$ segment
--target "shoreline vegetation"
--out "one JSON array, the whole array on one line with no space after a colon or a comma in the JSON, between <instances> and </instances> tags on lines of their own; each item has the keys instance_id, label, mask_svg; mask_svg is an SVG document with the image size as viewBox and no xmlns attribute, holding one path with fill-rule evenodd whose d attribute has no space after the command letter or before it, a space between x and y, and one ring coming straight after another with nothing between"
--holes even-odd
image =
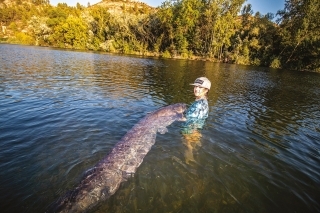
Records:
<instances>
[{"instance_id":1,"label":"shoreline vegetation","mask_svg":"<svg viewBox=\"0 0 320 213\"><path fill-rule=\"evenodd\" d=\"M265 15L253 11L250 4L245 4L245 0L178 0L166 0L157 8L151 7L144 3L133 0L105 0L93 5L82 6L78 3L74 8L64 3L60 3L56 6L51 6L49 0L0 0L0 20L1 24L0 43L18 44L105 52L178 59L205 60L219 62L289 69L294 70L320 72L320 4L318 0L287 0L284 7L275 14L269 13Z\"/></svg>"}]
</instances>

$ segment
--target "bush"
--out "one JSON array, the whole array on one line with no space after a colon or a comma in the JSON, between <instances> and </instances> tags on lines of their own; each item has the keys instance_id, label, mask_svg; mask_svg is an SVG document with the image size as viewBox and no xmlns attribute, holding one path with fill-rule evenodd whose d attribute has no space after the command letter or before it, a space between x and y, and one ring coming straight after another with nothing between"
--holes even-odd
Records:
<instances>
[{"instance_id":1,"label":"bush","mask_svg":"<svg viewBox=\"0 0 320 213\"><path fill-rule=\"evenodd\" d=\"M165 58L171 58L171 55L169 51L167 49L166 51L162 53L162 57Z\"/></svg>"},{"instance_id":2,"label":"bush","mask_svg":"<svg viewBox=\"0 0 320 213\"><path fill-rule=\"evenodd\" d=\"M30 36L22 32L19 32L15 34L15 37L12 37L8 39L9 44L10 43L13 43L27 45L33 45L35 44L35 40Z\"/></svg>"},{"instance_id":3,"label":"bush","mask_svg":"<svg viewBox=\"0 0 320 213\"><path fill-rule=\"evenodd\" d=\"M237 57L235 61L236 64L247 65L251 64L250 63L250 60L248 56L245 56L241 55Z\"/></svg>"},{"instance_id":4,"label":"bush","mask_svg":"<svg viewBox=\"0 0 320 213\"><path fill-rule=\"evenodd\" d=\"M260 66L261 64L261 63L260 59L256 58L254 58L254 59L251 63L251 65L256 66Z\"/></svg>"},{"instance_id":5,"label":"bush","mask_svg":"<svg viewBox=\"0 0 320 213\"><path fill-rule=\"evenodd\" d=\"M271 68L281 68L281 63L280 59L276 57L276 58L273 59L270 65Z\"/></svg>"}]
</instances>

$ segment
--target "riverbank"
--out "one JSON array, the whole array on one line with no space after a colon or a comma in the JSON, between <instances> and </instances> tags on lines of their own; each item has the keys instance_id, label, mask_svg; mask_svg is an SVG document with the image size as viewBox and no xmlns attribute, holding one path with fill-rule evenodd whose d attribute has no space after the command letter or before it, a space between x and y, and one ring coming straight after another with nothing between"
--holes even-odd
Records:
<instances>
[{"instance_id":1,"label":"riverbank","mask_svg":"<svg viewBox=\"0 0 320 213\"><path fill-rule=\"evenodd\" d=\"M35 45L23 44L16 42L8 42L9 38L0 38L0 44L19 45L26 46L45 47L56 48L64 50L72 50L87 51L91 51L105 53L121 54L125 55L142 56L148 57L165 58L169 59L186 60L193 60L206 61L217 62L226 63L216 59L208 57L204 57L191 55L184 56L176 54L173 54L173 55L168 52L163 53L151 52L147 51L141 52L135 51L131 51L128 53L124 53L121 51L113 51L95 50L83 49L65 48L49 46L39 46Z\"/></svg>"}]
</instances>

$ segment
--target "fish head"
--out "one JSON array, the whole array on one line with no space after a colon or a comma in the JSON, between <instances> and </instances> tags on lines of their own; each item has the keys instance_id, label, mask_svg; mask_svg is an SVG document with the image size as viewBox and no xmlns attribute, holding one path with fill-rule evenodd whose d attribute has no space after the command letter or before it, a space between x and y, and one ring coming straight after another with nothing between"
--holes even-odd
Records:
<instances>
[{"instance_id":1,"label":"fish head","mask_svg":"<svg viewBox=\"0 0 320 213\"><path fill-rule=\"evenodd\" d=\"M167 121L172 120L171 123L175 120L182 121L186 120L185 119L183 112L187 109L186 104L182 103L176 103L178 104L173 104L159 109L155 114L155 116L163 122Z\"/></svg>"},{"instance_id":2,"label":"fish head","mask_svg":"<svg viewBox=\"0 0 320 213\"><path fill-rule=\"evenodd\" d=\"M187 109L187 105L184 103L176 103L178 104L173 104L172 106L174 111L177 113L182 113Z\"/></svg>"},{"instance_id":3,"label":"fish head","mask_svg":"<svg viewBox=\"0 0 320 213\"><path fill-rule=\"evenodd\" d=\"M188 106L184 103L178 103L173 105L174 110L176 113L176 115L175 116L177 121L186 121L186 116L185 118L184 112L186 111L187 107Z\"/></svg>"}]
</instances>

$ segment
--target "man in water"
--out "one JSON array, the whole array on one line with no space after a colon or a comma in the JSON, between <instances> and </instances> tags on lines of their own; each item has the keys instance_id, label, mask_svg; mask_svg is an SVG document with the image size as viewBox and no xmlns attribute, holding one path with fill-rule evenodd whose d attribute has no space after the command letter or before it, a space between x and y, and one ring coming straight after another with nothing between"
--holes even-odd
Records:
<instances>
[{"instance_id":1,"label":"man in water","mask_svg":"<svg viewBox=\"0 0 320 213\"><path fill-rule=\"evenodd\" d=\"M207 95L211 87L211 82L205 77L198 77L192 85L194 86L194 94L196 99L186 111L185 113L186 121L183 126L182 131L183 136L186 140L186 145L188 149L185 154L187 164L189 160L190 161L194 161L193 154L193 146L200 143L201 134L198 130L204 126L205 121L208 116L209 108L207 99Z\"/></svg>"}]
</instances>

